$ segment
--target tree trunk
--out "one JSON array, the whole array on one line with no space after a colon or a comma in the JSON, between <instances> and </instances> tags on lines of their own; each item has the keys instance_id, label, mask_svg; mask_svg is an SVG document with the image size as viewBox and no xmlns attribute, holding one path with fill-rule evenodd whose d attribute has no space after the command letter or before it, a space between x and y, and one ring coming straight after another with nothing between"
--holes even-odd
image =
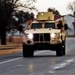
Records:
<instances>
[{"instance_id":1,"label":"tree trunk","mask_svg":"<svg viewBox=\"0 0 75 75\"><path fill-rule=\"evenodd\" d=\"M0 32L2 33L1 36L1 45L6 45L6 36L5 31Z\"/></svg>"},{"instance_id":2,"label":"tree trunk","mask_svg":"<svg viewBox=\"0 0 75 75\"><path fill-rule=\"evenodd\" d=\"M6 21L2 21L0 26L0 30L1 40L1 45L6 45Z\"/></svg>"}]
</instances>

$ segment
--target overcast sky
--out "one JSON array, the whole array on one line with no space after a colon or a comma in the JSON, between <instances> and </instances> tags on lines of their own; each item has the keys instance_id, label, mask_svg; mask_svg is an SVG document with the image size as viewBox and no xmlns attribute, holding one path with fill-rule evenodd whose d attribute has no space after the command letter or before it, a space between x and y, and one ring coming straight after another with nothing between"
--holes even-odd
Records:
<instances>
[{"instance_id":1,"label":"overcast sky","mask_svg":"<svg viewBox=\"0 0 75 75\"><path fill-rule=\"evenodd\" d=\"M61 15L64 15L72 13L71 12L71 11L67 9L68 4L71 2L75 1L75 0L37 0L37 3L35 5L39 11L47 11L47 10L50 6L52 8L53 7L59 11Z\"/></svg>"}]
</instances>

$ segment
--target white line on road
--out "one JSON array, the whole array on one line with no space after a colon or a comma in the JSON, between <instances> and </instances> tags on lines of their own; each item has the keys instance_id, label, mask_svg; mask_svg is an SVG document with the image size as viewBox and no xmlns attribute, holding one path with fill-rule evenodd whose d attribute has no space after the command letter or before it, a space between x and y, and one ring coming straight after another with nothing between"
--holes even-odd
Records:
<instances>
[{"instance_id":1,"label":"white line on road","mask_svg":"<svg viewBox=\"0 0 75 75\"><path fill-rule=\"evenodd\" d=\"M0 63L1 64L7 63L10 62L21 59L22 57L18 58L17 58L5 61L1 62Z\"/></svg>"},{"instance_id":2,"label":"white line on road","mask_svg":"<svg viewBox=\"0 0 75 75\"><path fill-rule=\"evenodd\" d=\"M35 53L34 54L34 55L45 52L46 51L39 51Z\"/></svg>"},{"instance_id":3,"label":"white line on road","mask_svg":"<svg viewBox=\"0 0 75 75\"><path fill-rule=\"evenodd\" d=\"M69 65L73 62L75 61L75 58L67 60L62 63L57 64L53 67L52 68L50 71L47 72L51 73L55 73L56 71L54 70L58 69L63 68Z\"/></svg>"},{"instance_id":4,"label":"white line on road","mask_svg":"<svg viewBox=\"0 0 75 75\"><path fill-rule=\"evenodd\" d=\"M21 59L23 57L18 57L20 58L17 58L5 61L1 62L0 61L0 65L3 64L14 61ZM33 54L35 54L35 55L46 51L40 51Z\"/></svg>"}]
</instances>

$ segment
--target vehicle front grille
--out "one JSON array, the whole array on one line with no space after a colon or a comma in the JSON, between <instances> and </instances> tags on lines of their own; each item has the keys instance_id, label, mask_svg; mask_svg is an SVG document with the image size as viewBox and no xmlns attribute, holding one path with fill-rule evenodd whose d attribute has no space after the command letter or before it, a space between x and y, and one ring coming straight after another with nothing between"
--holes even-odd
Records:
<instances>
[{"instance_id":1,"label":"vehicle front grille","mask_svg":"<svg viewBox=\"0 0 75 75\"><path fill-rule=\"evenodd\" d=\"M35 41L39 41L39 34L34 34L33 37L34 42Z\"/></svg>"},{"instance_id":2,"label":"vehicle front grille","mask_svg":"<svg viewBox=\"0 0 75 75\"><path fill-rule=\"evenodd\" d=\"M48 33L43 33L41 34L34 34L33 42L34 41L50 41L50 34Z\"/></svg>"}]
</instances>

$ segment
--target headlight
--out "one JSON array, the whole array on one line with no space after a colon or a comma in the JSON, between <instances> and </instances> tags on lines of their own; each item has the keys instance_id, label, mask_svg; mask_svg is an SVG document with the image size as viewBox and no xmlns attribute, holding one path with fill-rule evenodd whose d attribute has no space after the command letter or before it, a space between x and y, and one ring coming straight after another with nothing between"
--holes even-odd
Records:
<instances>
[{"instance_id":1,"label":"headlight","mask_svg":"<svg viewBox=\"0 0 75 75\"><path fill-rule=\"evenodd\" d=\"M55 38L56 34L54 33L52 33L51 36L53 38Z\"/></svg>"},{"instance_id":2,"label":"headlight","mask_svg":"<svg viewBox=\"0 0 75 75\"><path fill-rule=\"evenodd\" d=\"M31 39L33 38L33 34L29 33L31 34L28 34L28 38Z\"/></svg>"}]
</instances>

